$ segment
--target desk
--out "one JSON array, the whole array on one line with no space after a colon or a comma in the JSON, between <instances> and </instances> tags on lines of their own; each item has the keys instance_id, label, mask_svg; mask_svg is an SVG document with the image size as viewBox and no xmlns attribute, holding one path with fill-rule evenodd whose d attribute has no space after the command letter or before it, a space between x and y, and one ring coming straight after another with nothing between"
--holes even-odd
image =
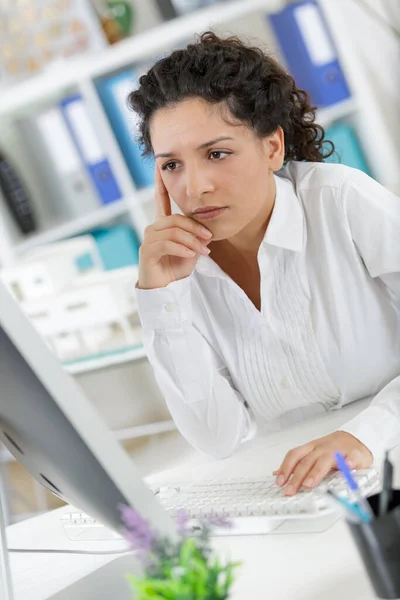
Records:
<instances>
[{"instance_id":1,"label":"desk","mask_svg":"<svg viewBox=\"0 0 400 600\"><path fill-rule=\"evenodd\" d=\"M213 544L218 553L243 562L233 591L232 600L343 600L373 600L374 595L345 524L340 521L326 532L317 534L275 535L215 538ZM132 557L51 555L19 555L11 554L11 566L16 582L16 600L44 600L50 597L55 600L130 600L123 574L135 566ZM330 432L355 415L367 403L359 402L338 411L324 414L317 418L244 444L235 456L223 461L215 461L195 452L188 457L186 466L172 469L148 478L149 483L163 483L204 478L270 474L279 464L286 451L293 447ZM8 530L10 547L58 547L66 542L59 521L64 508L12 526ZM40 590L31 584L27 595L27 576L21 584L21 574L29 563L33 581L38 579L34 572L50 571L48 577L41 576ZM98 542L90 545L97 550L110 549L112 543L116 547L123 542ZM394 462L400 465L400 447L393 451ZM400 482L400 473L398 468L396 482ZM105 571L93 572L104 566ZM67 590L60 590L72 584Z\"/></svg>"}]
</instances>

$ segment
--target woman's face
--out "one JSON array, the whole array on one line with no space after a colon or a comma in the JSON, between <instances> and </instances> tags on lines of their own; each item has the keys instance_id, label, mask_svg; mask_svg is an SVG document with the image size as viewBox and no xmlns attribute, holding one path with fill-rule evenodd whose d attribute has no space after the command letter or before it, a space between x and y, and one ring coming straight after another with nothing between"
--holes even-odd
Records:
<instances>
[{"instance_id":1,"label":"woman's face","mask_svg":"<svg viewBox=\"0 0 400 600\"><path fill-rule=\"evenodd\" d=\"M272 211L275 195L275 189L272 174L283 165L283 131L279 128L274 134L260 140L254 132L240 122L235 122L233 118L226 119L226 108L196 98L183 101L175 106L158 110L152 118L150 130L152 145L164 184L183 214L201 223L213 232L213 241L232 238L237 235L253 221ZM211 207L224 208L210 219L197 211Z\"/></svg>"}]
</instances>

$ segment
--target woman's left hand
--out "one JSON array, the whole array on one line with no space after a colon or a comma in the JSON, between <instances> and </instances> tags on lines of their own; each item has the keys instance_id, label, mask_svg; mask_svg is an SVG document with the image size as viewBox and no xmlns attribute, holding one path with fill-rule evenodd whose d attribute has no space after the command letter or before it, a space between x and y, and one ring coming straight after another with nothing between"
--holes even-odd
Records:
<instances>
[{"instance_id":1,"label":"woman's left hand","mask_svg":"<svg viewBox=\"0 0 400 600\"><path fill-rule=\"evenodd\" d=\"M318 485L321 481L332 469L336 469L335 452L340 451L344 456L350 469L363 469L371 466L374 458L368 448L352 435L343 431L338 431L291 450L286 455L280 468L272 474L276 476L277 485L282 486L289 482L285 489L285 495L294 495L302 487L310 489Z\"/></svg>"}]
</instances>

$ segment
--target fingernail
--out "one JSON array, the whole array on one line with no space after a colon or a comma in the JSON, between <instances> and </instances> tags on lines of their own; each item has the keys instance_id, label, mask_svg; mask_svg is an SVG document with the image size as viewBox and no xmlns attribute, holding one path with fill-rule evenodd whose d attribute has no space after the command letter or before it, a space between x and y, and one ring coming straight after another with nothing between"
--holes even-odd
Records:
<instances>
[{"instance_id":1,"label":"fingernail","mask_svg":"<svg viewBox=\"0 0 400 600\"><path fill-rule=\"evenodd\" d=\"M212 236L212 232L205 228L204 229L203 227L202 232L206 237L210 237Z\"/></svg>"},{"instance_id":2,"label":"fingernail","mask_svg":"<svg viewBox=\"0 0 400 600\"><path fill-rule=\"evenodd\" d=\"M306 479L303 484L304 487L312 487L314 484L314 479L311 477L310 477Z\"/></svg>"},{"instance_id":3,"label":"fingernail","mask_svg":"<svg viewBox=\"0 0 400 600\"><path fill-rule=\"evenodd\" d=\"M285 489L285 495L293 495L295 492L295 487L292 485L288 485Z\"/></svg>"},{"instance_id":4,"label":"fingernail","mask_svg":"<svg viewBox=\"0 0 400 600\"><path fill-rule=\"evenodd\" d=\"M209 248L205 247L202 248L203 253L207 255L210 254L211 250Z\"/></svg>"},{"instance_id":5,"label":"fingernail","mask_svg":"<svg viewBox=\"0 0 400 600\"><path fill-rule=\"evenodd\" d=\"M280 474L282 475L279 475L276 481L276 484L281 487L282 486L283 486L285 479L284 475Z\"/></svg>"}]
</instances>

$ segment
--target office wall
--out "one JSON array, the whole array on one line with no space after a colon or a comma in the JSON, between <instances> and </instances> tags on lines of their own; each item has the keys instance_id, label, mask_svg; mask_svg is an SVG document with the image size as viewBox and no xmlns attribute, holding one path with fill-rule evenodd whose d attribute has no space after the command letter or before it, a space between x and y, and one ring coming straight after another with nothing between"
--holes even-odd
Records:
<instances>
[{"instance_id":1,"label":"office wall","mask_svg":"<svg viewBox=\"0 0 400 600\"><path fill-rule=\"evenodd\" d=\"M341 4L349 27L353 32L353 39L354 49L362 60L365 69L373 84L373 90L382 108L382 112L388 125L391 129L395 140L400 140L400 33L398 36L378 20L374 13L376 13L400 32L400 0L334 0Z\"/></svg>"}]
</instances>

